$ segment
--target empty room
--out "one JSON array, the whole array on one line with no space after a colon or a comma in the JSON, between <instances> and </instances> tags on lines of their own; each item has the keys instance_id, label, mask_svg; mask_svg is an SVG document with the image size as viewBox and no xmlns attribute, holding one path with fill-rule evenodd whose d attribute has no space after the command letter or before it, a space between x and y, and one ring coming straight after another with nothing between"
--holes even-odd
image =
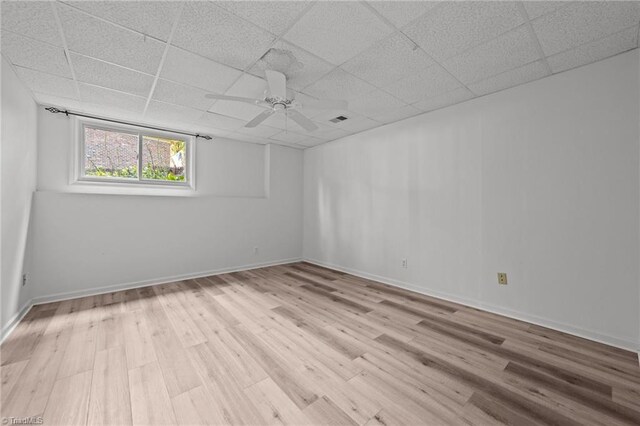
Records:
<instances>
[{"instance_id":1,"label":"empty room","mask_svg":"<svg viewBox=\"0 0 640 426\"><path fill-rule=\"evenodd\" d=\"M640 425L640 1L134 1L0 0L1 105L0 184L0 423L4 425L367 425Z\"/></svg>"}]
</instances>

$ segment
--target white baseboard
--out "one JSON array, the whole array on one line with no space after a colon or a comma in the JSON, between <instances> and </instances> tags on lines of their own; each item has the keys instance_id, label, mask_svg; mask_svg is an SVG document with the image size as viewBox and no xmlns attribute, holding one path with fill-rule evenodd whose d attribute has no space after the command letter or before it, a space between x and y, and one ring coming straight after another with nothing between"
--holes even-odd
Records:
<instances>
[{"instance_id":1,"label":"white baseboard","mask_svg":"<svg viewBox=\"0 0 640 426\"><path fill-rule=\"evenodd\" d=\"M180 275L119 284L76 291L57 293L35 297L27 301L20 310L3 329L0 343L6 339L11 333L30 308L36 305L96 295L104 294L113 292L162 284L226 273L237 272L266 267L293 263L302 261L302 258L291 258L274 261L231 267Z\"/></svg>"},{"instance_id":2,"label":"white baseboard","mask_svg":"<svg viewBox=\"0 0 640 426\"><path fill-rule=\"evenodd\" d=\"M32 304L32 300L30 299L25 302L20 309L19 309L2 329L0 337L0 344L11 334L17 325L24 317L33 305Z\"/></svg>"},{"instance_id":3,"label":"white baseboard","mask_svg":"<svg viewBox=\"0 0 640 426\"><path fill-rule=\"evenodd\" d=\"M491 304L451 294L424 288L416 286L412 284L389 278L376 275L329 263L308 258L303 258L304 261L310 263L348 273L359 277L376 281L415 292L468 306L548 328L594 341L638 353L640 362L640 342L618 338L567 324L558 322L522 312L512 310Z\"/></svg>"}]
</instances>

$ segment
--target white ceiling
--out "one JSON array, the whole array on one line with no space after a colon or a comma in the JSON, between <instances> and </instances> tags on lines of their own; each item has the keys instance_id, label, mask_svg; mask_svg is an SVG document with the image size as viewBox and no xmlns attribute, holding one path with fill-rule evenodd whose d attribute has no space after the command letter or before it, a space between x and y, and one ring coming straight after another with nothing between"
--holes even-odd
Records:
<instances>
[{"instance_id":1,"label":"white ceiling","mask_svg":"<svg viewBox=\"0 0 640 426\"><path fill-rule=\"evenodd\" d=\"M180 128L256 143L274 143L304 148L551 75L638 47L640 2L563 2L559 1L467 2L390 1L350 2L299 1L1 1L1 51L39 103L110 116ZM349 111L302 110L321 127L317 132L306 132L282 115L275 115L253 130L242 126L262 110L253 105L205 99L206 92L260 98L265 88L263 55L271 48L290 50L305 67L289 77L289 87L295 90L301 103L310 98L348 99ZM340 114L350 119L337 124L328 121Z\"/></svg>"}]
</instances>

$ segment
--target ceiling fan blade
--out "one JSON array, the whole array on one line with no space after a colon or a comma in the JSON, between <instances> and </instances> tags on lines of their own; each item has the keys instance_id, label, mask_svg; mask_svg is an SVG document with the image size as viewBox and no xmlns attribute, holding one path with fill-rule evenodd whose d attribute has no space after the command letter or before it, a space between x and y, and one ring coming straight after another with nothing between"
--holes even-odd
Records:
<instances>
[{"instance_id":1,"label":"ceiling fan blade","mask_svg":"<svg viewBox=\"0 0 640 426\"><path fill-rule=\"evenodd\" d=\"M254 99L241 97L222 95L212 94L206 94L205 97L209 99L225 100L243 102L257 105L264 101L258 99Z\"/></svg>"},{"instance_id":2,"label":"ceiling fan blade","mask_svg":"<svg viewBox=\"0 0 640 426\"><path fill-rule=\"evenodd\" d=\"M285 99L287 98L286 91L286 76L282 73L276 71L270 70L265 70L265 73L267 80L271 96L275 98Z\"/></svg>"},{"instance_id":3,"label":"ceiling fan blade","mask_svg":"<svg viewBox=\"0 0 640 426\"><path fill-rule=\"evenodd\" d=\"M263 112L258 115L246 124L245 125L244 127L251 128L255 127L259 124L263 122L265 120L270 116L275 113L275 110L270 109Z\"/></svg>"},{"instance_id":4,"label":"ceiling fan blade","mask_svg":"<svg viewBox=\"0 0 640 426\"><path fill-rule=\"evenodd\" d=\"M345 100L316 100L303 103L303 107L319 109L327 109L344 110L348 109L348 102Z\"/></svg>"},{"instance_id":5,"label":"ceiling fan blade","mask_svg":"<svg viewBox=\"0 0 640 426\"><path fill-rule=\"evenodd\" d=\"M296 110L290 109L292 110L287 110L289 117L293 120L303 128L308 131L314 131L318 129L318 127L316 124Z\"/></svg>"}]
</instances>

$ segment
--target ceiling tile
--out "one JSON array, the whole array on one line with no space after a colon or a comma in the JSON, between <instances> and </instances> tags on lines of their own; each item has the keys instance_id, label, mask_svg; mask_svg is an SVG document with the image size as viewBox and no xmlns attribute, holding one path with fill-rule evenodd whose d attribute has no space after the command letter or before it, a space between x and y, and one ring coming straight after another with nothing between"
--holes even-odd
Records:
<instances>
[{"instance_id":1,"label":"ceiling tile","mask_svg":"<svg viewBox=\"0 0 640 426\"><path fill-rule=\"evenodd\" d=\"M372 128L380 126L382 123L376 121L366 117L352 115L349 119L336 124L331 123L332 126L342 130L350 133L363 131Z\"/></svg>"},{"instance_id":2,"label":"ceiling tile","mask_svg":"<svg viewBox=\"0 0 640 426\"><path fill-rule=\"evenodd\" d=\"M522 2L528 15L529 19L534 19L552 12L571 3L565 0L566 1L524 1Z\"/></svg>"},{"instance_id":3,"label":"ceiling tile","mask_svg":"<svg viewBox=\"0 0 640 426\"><path fill-rule=\"evenodd\" d=\"M291 143L295 144L300 142L306 139L309 139L307 135L300 134L289 131L282 131L274 135L270 136L270 139L277 141Z\"/></svg>"},{"instance_id":4,"label":"ceiling tile","mask_svg":"<svg viewBox=\"0 0 640 426\"><path fill-rule=\"evenodd\" d=\"M23 83L33 91L49 95L57 96L65 98L76 99L78 98L75 82L73 80L21 67L15 67L18 76Z\"/></svg>"},{"instance_id":5,"label":"ceiling tile","mask_svg":"<svg viewBox=\"0 0 640 426\"><path fill-rule=\"evenodd\" d=\"M248 74L243 74L227 91L225 94L231 96L235 96L259 99L264 99L267 86L265 79Z\"/></svg>"},{"instance_id":6,"label":"ceiling tile","mask_svg":"<svg viewBox=\"0 0 640 426\"><path fill-rule=\"evenodd\" d=\"M222 94L242 75L242 72L233 68L223 65L187 51L171 46L164 61L160 76L165 79L203 89L213 93Z\"/></svg>"},{"instance_id":7,"label":"ceiling tile","mask_svg":"<svg viewBox=\"0 0 640 426\"><path fill-rule=\"evenodd\" d=\"M52 44L63 46L63 45L52 8L52 3L48 1L0 1L0 20L2 29L17 33L32 38Z\"/></svg>"},{"instance_id":8,"label":"ceiling tile","mask_svg":"<svg viewBox=\"0 0 640 426\"><path fill-rule=\"evenodd\" d=\"M248 72L261 78L265 76L264 71L267 69L278 71L284 73L287 77L287 86L292 89L296 90L300 90L319 79L333 69L334 66L298 47L284 41L278 41L272 47ZM289 52L293 57L289 56Z\"/></svg>"},{"instance_id":9,"label":"ceiling tile","mask_svg":"<svg viewBox=\"0 0 640 426\"><path fill-rule=\"evenodd\" d=\"M424 112L426 112L441 108L458 103L468 100L474 97L475 95L465 87L460 87L456 89L437 96L432 97L416 103L412 105Z\"/></svg>"},{"instance_id":10,"label":"ceiling tile","mask_svg":"<svg viewBox=\"0 0 640 426\"><path fill-rule=\"evenodd\" d=\"M133 112L141 114L143 112L146 102L146 98L132 95L116 91L82 83L79 83L81 101L107 107L112 109Z\"/></svg>"},{"instance_id":11,"label":"ceiling tile","mask_svg":"<svg viewBox=\"0 0 640 426\"><path fill-rule=\"evenodd\" d=\"M197 122L197 123L217 129L234 131L244 126L245 122L244 121L222 115L208 112L206 112Z\"/></svg>"},{"instance_id":12,"label":"ceiling tile","mask_svg":"<svg viewBox=\"0 0 640 426\"><path fill-rule=\"evenodd\" d=\"M247 122L266 110L264 108L245 103L232 101L218 100L209 109L210 112L216 113L240 119Z\"/></svg>"},{"instance_id":13,"label":"ceiling tile","mask_svg":"<svg viewBox=\"0 0 640 426\"><path fill-rule=\"evenodd\" d=\"M505 72L491 77L487 79L474 83L468 86L471 91L478 95L484 95L529 82L550 75L548 68L541 60L533 63L514 69Z\"/></svg>"},{"instance_id":14,"label":"ceiling tile","mask_svg":"<svg viewBox=\"0 0 640 426\"><path fill-rule=\"evenodd\" d=\"M279 35L289 28L294 21L310 3L310 1L216 1L217 5L269 31L274 34Z\"/></svg>"},{"instance_id":15,"label":"ceiling tile","mask_svg":"<svg viewBox=\"0 0 640 426\"><path fill-rule=\"evenodd\" d=\"M264 54L275 39L273 35L227 11L217 6L212 2L186 2L181 18L173 38L172 44L211 59L217 62L240 69L245 69Z\"/></svg>"},{"instance_id":16,"label":"ceiling tile","mask_svg":"<svg viewBox=\"0 0 640 426\"><path fill-rule=\"evenodd\" d=\"M557 53L612 34L629 27L637 25L640 18L640 2L630 1L614 1L610 2L576 2L531 22L543 49L547 56Z\"/></svg>"},{"instance_id":17,"label":"ceiling tile","mask_svg":"<svg viewBox=\"0 0 640 426\"><path fill-rule=\"evenodd\" d=\"M305 89L304 92L319 99L335 99L350 100L359 97L376 89L375 87L342 70L343 69L336 69Z\"/></svg>"},{"instance_id":18,"label":"ceiling tile","mask_svg":"<svg viewBox=\"0 0 640 426\"><path fill-rule=\"evenodd\" d=\"M342 68L354 75L378 87L383 87L417 73L434 64L433 60L422 50L418 48L402 34L395 34L390 37L375 44L364 52L343 64Z\"/></svg>"},{"instance_id":19,"label":"ceiling tile","mask_svg":"<svg viewBox=\"0 0 640 426\"><path fill-rule=\"evenodd\" d=\"M445 69L438 65L434 65L419 73L411 76L386 87L384 90L399 98L407 103L412 103L450 91L460 86L460 83L448 73Z\"/></svg>"},{"instance_id":20,"label":"ceiling tile","mask_svg":"<svg viewBox=\"0 0 640 426\"><path fill-rule=\"evenodd\" d=\"M205 98L206 92L202 90L188 86L182 85L165 80L159 79L153 93L153 99L164 102L188 107L205 111L209 109L213 104L214 100Z\"/></svg>"},{"instance_id":21,"label":"ceiling tile","mask_svg":"<svg viewBox=\"0 0 640 426\"><path fill-rule=\"evenodd\" d=\"M494 38L499 35L523 23L524 19L515 2L488 2L477 1L473 2L448 2L434 9L407 27L402 31L433 57L442 60L456 55L472 47Z\"/></svg>"},{"instance_id":22,"label":"ceiling tile","mask_svg":"<svg viewBox=\"0 0 640 426\"><path fill-rule=\"evenodd\" d=\"M166 41L170 34L174 22L178 17L181 6L179 2L171 1L71 1L66 3L93 15L156 38Z\"/></svg>"},{"instance_id":23,"label":"ceiling tile","mask_svg":"<svg viewBox=\"0 0 640 426\"><path fill-rule=\"evenodd\" d=\"M405 103L391 95L381 90L375 90L349 103L349 110L370 117L381 114L403 107Z\"/></svg>"},{"instance_id":24,"label":"ceiling tile","mask_svg":"<svg viewBox=\"0 0 640 426\"><path fill-rule=\"evenodd\" d=\"M368 3L373 7L381 14L399 28L416 19L440 3L437 1L369 1Z\"/></svg>"},{"instance_id":25,"label":"ceiling tile","mask_svg":"<svg viewBox=\"0 0 640 426\"><path fill-rule=\"evenodd\" d=\"M297 143L303 147L311 147L326 143L326 141L321 139L313 138L315 137L310 137L302 141Z\"/></svg>"},{"instance_id":26,"label":"ceiling tile","mask_svg":"<svg viewBox=\"0 0 640 426\"><path fill-rule=\"evenodd\" d=\"M253 128L242 127L237 130L236 133L240 133L246 135L262 138L268 138L281 132L281 129L273 128L263 123Z\"/></svg>"},{"instance_id":27,"label":"ceiling tile","mask_svg":"<svg viewBox=\"0 0 640 426\"><path fill-rule=\"evenodd\" d=\"M34 97L36 101L39 105L53 106L64 109L77 110L82 110L83 104L77 99L72 99L53 95L45 94L37 92L33 92Z\"/></svg>"},{"instance_id":28,"label":"ceiling tile","mask_svg":"<svg viewBox=\"0 0 640 426\"><path fill-rule=\"evenodd\" d=\"M339 65L364 50L373 43L393 31L391 27L387 25L365 6L357 2L329 2L317 2L285 35L285 39L334 64Z\"/></svg>"},{"instance_id":29,"label":"ceiling tile","mask_svg":"<svg viewBox=\"0 0 640 426\"><path fill-rule=\"evenodd\" d=\"M638 27L632 27L615 34L564 52L548 57L547 60L553 72L559 72L600 60L605 58L637 47Z\"/></svg>"},{"instance_id":30,"label":"ceiling tile","mask_svg":"<svg viewBox=\"0 0 640 426\"><path fill-rule=\"evenodd\" d=\"M262 137L255 136L249 135L242 133L236 132L232 132L225 137L239 141L264 145L269 143L269 139Z\"/></svg>"},{"instance_id":31,"label":"ceiling tile","mask_svg":"<svg viewBox=\"0 0 640 426\"><path fill-rule=\"evenodd\" d=\"M203 116L203 111L181 106L155 101L151 101L146 111L145 118L147 118L165 122L170 122L193 123Z\"/></svg>"},{"instance_id":32,"label":"ceiling tile","mask_svg":"<svg viewBox=\"0 0 640 426\"><path fill-rule=\"evenodd\" d=\"M299 132L312 137L320 139L335 139L343 137L353 132L344 129L338 128L333 127L326 124L326 120L320 121L318 119L314 119L314 122L320 127L317 130L309 132L299 130Z\"/></svg>"},{"instance_id":33,"label":"ceiling tile","mask_svg":"<svg viewBox=\"0 0 640 426\"><path fill-rule=\"evenodd\" d=\"M87 57L71 53L71 59L77 80L83 82L133 94L138 96L147 97L151 89L154 80L153 76Z\"/></svg>"},{"instance_id":34,"label":"ceiling tile","mask_svg":"<svg viewBox=\"0 0 640 426\"><path fill-rule=\"evenodd\" d=\"M2 31L1 36L1 51L9 60L12 64L45 72L68 78L72 77L70 68L65 55L63 48L44 43L6 31Z\"/></svg>"},{"instance_id":35,"label":"ceiling tile","mask_svg":"<svg viewBox=\"0 0 640 426\"><path fill-rule=\"evenodd\" d=\"M495 39L444 62L442 65L465 84L475 82L534 61L540 58L537 46L527 26L522 26Z\"/></svg>"},{"instance_id":36,"label":"ceiling tile","mask_svg":"<svg viewBox=\"0 0 640 426\"><path fill-rule=\"evenodd\" d=\"M58 4L58 11L68 46L70 50L81 54L103 60L150 74L156 74L165 47L164 43L137 33L115 26L96 18L91 17L68 6Z\"/></svg>"},{"instance_id":37,"label":"ceiling tile","mask_svg":"<svg viewBox=\"0 0 640 426\"><path fill-rule=\"evenodd\" d=\"M389 123L405 119L422 113L422 111L410 105L406 105L403 107L397 108L380 114L371 116L373 120L383 123Z\"/></svg>"}]
</instances>

